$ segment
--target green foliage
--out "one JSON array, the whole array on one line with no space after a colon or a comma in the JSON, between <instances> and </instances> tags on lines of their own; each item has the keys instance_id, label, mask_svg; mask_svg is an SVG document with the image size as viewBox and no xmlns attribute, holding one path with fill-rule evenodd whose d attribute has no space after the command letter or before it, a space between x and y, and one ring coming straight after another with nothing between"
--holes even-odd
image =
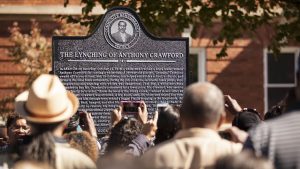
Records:
<instances>
[{"instance_id":1,"label":"green foliage","mask_svg":"<svg viewBox=\"0 0 300 169\"><path fill-rule=\"evenodd\" d=\"M67 16L68 22L79 23L86 26L90 26L91 33L102 16L92 16L91 11L96 5L100 5L104 9L109 9L116 6L123 6L128 7L136 11L147 28L151 33L159 36L165 31L171 23L175 23L177 32L179 33L192 25L192 37L197 37L197 31L200 24L206 27L211 27L215 21L221 21L223 26L219 34L213 37L213 42L215 45L219 43L223 43L223 48L217 57L223 57L227 55L226 50L229 46L233 44L234 40L241 37L245 32L254 33L261 25L268 25L274 28L274 34L269 47L277 54L281 46L286 44L289 41L300 41L300 19L299 15L300 7L300 3L296 0L273 0L269 1L263 0L154 0L127 0L81 0L81 3L85 5L82 9L82 16ZM68 5L68 0L65 0L64 6Z\"/></svg>"}]
</instances>

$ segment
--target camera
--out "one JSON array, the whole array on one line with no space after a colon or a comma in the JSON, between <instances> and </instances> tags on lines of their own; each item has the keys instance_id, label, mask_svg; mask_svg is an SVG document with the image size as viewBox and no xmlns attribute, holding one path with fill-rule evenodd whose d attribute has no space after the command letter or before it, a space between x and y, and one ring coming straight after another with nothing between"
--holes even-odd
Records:
<instances>
[{"instance_id":1,"label":"camera","mask_svg":"<svg viewBox=\"0 0 300 169\"><path fill-rule=\"evenodd\" d=\"M138 107L141 107L142 106L142 102L140 101L121 101L121 105L123 109L123 113L128 115L137 114L138 112Z\"/></svg>"}]
</instances>

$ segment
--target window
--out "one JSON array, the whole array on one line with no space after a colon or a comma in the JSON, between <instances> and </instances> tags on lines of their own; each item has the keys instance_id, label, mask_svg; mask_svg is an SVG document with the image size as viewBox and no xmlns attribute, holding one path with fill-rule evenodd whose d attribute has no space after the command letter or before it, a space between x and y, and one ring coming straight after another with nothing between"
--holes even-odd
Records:
<instances>
[{"instance_id":1,"label":"window","mask_svg":"<svg viewBox=\"0 0 300 169\"><path fill-rule=\"evenodd\" d=\"M197 82L198 81L202 81L202 82L206 80L206 70L205 66L206 64L206 60L205 49L203 48L190 48L189 51L189 64L188 62L189 70L189 83Z\"/></svg>"},{"instance_id":2,"label":"window","mask_svg":"<svg viewBox=\"0 0 300 169\"><path fill-rule=\"evenodd\" d=\"M299 48L283 48L280 55L276 57L269 51L265 50L264 55L264 78L265 84L264 82L265 100L265 112L274 105L284 98L289 89L296 86L296 72L298 68L298 64Z\"/></svg>"},{"instance_id":3,"label":"window","mask_svg":"<svg viewBox=\"0 0 300 169\"><path fill-rule=\"evenodd\" d=\"M206 55L205 48L199 48L191 47L190 46L189 51L188 75L189 83L198 82L198 81L202 82L206 81ZM189 39L189 45L192 45L192 41L191 34L192 26L188 27L190 28L184 29L184 32L182 33L182 37L185 37Z\"/></svg>"}]
</instances>

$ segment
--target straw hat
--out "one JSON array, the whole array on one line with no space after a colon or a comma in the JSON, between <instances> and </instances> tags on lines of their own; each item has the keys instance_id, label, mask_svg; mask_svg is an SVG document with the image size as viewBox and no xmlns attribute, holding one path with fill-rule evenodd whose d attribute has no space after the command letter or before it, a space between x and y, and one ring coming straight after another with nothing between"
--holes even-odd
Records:
<instances>
[{"instance_id":1,"label":"straw hat","mask_svg":"<svg viewBox=\"0 0 300 169\"><path fill-rule=\"evenodd\" d=\"M63 121L70 118L77 110L79 106L79 102L77 97L72 93L66 90L66 89L62 83L56 75L43 74L38 77L32 84L30 89L18 95L15 99L15 110L22 115L29 121L39 123L51 123Z\"/></svg>"}]
</instances>

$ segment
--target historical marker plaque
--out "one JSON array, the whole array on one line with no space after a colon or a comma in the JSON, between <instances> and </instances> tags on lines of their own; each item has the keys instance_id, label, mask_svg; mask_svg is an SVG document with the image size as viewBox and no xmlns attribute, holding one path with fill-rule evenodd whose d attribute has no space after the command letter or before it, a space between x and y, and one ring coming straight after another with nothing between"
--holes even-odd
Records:
<instances>
[{"instance_id":1,"label":"historical marker plaque","mask_svg":"<svg viewBox=\"0 0 300 169\"><path fill-rule=\"evenodd\" d=\"M113 8L106 13L94 32L90 36L84 37L53 37L53 68L54 74L58 75L68 89L74 92L78 97L80 101L80 108L92 113L99 134L104 134L109 126L110 120L110 112L119 105L121 100L144 100L147 104L149 113L154 113L157 103L166 102L176 104L180 104L183 95L183 91L187 83L187 70L188 38L157 38L150 35L144 28L135 12L127 8Z\"/></svg>"}]
</instances>

